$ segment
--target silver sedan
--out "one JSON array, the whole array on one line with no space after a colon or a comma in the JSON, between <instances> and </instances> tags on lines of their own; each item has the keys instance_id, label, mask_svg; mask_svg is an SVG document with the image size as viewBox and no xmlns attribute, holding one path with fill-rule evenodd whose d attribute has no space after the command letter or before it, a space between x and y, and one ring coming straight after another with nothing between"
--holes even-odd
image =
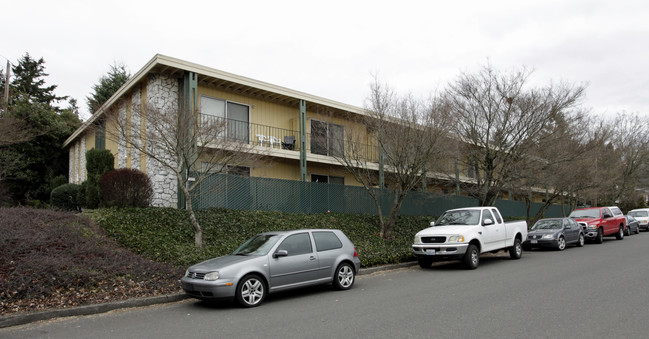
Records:
<instances>
[{"instance_id":1,"label":"silver sedan","mask_svg":"<svg viewBox=\"0 0 649 339\"><path fill-rule=\"evenodd\" d=\"M360 268L360 261L355 247L341 230L313 229L262 233L254 236L229 255L208 260L189 267L181 281L182 287L186 294L193 297L207 300L225 298L233 298L244 307L252 307L260 305L269 293L312 285L332 283L335 288L342 290L350 289L354 285L355 277Z\"/></svg>"}]
</instances>

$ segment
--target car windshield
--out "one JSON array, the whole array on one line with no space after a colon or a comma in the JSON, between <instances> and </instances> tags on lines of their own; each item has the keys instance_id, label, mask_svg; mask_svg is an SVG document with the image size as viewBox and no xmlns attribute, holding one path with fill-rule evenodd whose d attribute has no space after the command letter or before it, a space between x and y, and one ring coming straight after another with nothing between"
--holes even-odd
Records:
<instances>
[{"instance_id":1,"label":"car windshield","mask_svg":"<svg viewBox=\"0 0 649 339\"><path fill-rule=\"evenodd\" d=\"M628 213L630 216L637 217L648 217L649 215L649 213L646 211L632 211Z\"/></svg>"},{"instance_id":2,"label":"car windshield","mask_svg":"<svg viewBox=\"0 0 649 339\"><path fill-rule=\"evenodd\" d=\"M583 210L576 210L572 211L569 217L574 218L600 218L600 209L585 209Z\"/></svg>"},{"instance_id":3,"label":"car windshield","mask_svg":"<svg viewBox=\"0 0 649 339\"><path fill-rule=\"evenodd\" d=\"M255 236L248 240L244 243L231 254L233 255L266 255L280 238L280 236L276 234L261 234Z\"/></svg>"},{"instance_id":4,"label":"car windshield","mask_svg":"<svg viewBox=\"0 0 649 339\"><path fill-rule=\"evenodd\" d=\"M453 211L447 211L436 221L435 226L454 225L475 225L479 224L480 216L480 210L455 210Z\"/></svg>"},{"instance_id":5,"label":"car windshield","mask_svg":"<svg viewBox=\"0 0 649 339\"><path fill-rule=\"evenodd\" d=\"M531 230L536 230L555 229L561 229L562 227L562 220L539 220L532 226Z\"/></svg>"}]
</instances>

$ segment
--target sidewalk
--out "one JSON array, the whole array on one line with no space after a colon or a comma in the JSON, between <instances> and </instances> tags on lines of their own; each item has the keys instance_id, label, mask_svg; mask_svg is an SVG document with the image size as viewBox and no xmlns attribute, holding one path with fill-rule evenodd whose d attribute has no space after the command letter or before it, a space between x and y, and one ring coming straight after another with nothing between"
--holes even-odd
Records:
<instances>
[{"instance_id":1,"label":"sidewalk","mask_svg":"<svg viewBox=\"0 0 649 339\"><path fill-rule=\"evenodd\" d=\"M118 309L138 307L174 302L190 298L183 293L178 293L169 295L133 299L121 301L61 309L39 312L6 316L0 317L0 328L15 326L54 318L89 315L103 313ZM358 275L364 275L382 271L410 267L418 264L415 262L404 263L364 268L359 271Z\"/></svg>"}]
</instances>

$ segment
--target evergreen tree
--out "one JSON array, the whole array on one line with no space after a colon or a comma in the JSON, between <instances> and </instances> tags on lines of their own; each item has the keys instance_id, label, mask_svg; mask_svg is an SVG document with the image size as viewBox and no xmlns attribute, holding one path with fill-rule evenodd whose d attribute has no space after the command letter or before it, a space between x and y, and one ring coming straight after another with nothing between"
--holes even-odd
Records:
<instances>
[{"instance_id":1,"label":"evergreen tree","mask_svg":"<svg viewBox=\"0 0 649 339\"><path fill-rule=\"evenodd\" d=\"M88 108L90 113L93 114L123 85L130 79L131 75L123 64L115 64L110 66L110 69L107 74L101 77L98 84L93 85L93 92L90 96L86 97Z\"/></svg>"},{"instance_id":2,"label":"evergreen tree","mask_svg":"<svg viewBox=\"0 0 649 339\"><path fill-rule=\"evenodd\" d=\"M21 138L9 143L0 144L0 188L9 193L14 204L29 204L36 200L45 201L49 199L51 184L55 178L68 174L68 151L61 147L63 143L81 123L78 117L78 108L74 99L69 100L70 107L62 110L53 104L66 98L54 94L55 85L47 86L44 79L47 76L43 59L35 60L26 53L12 69L13 75L9 85L11 90L11 96L8 112L2 116L15 124L19 124L25 135Z\"/></svg>"},{"instance_id":3,"label":"evergreen tree","mask_svg":"<svg viewBox=\"0 0 649 339\"><path fill-rule=\"evenodd\" d=\"M14 80L10 83L13 91L14 100L26 101L30 103L39 103L48 105L52 105L56 101L67 99L67 96L59 97L53 93L57 86L55 85L45 86L45 82L44 78L50 74L45 73L44 59L33 60L27 52L18 62L18 64L12 68Z\"/></svg>"}]
</instances>

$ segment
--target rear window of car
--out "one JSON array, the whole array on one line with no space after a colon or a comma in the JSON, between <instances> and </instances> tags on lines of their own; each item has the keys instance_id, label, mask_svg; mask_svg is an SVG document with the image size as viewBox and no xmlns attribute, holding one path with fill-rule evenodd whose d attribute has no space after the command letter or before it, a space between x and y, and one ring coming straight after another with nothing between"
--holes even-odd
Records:
<instances>
[{"instance_id":1,"label":"rear window of car","mask_svg":"<svg viewBox=\"0 0 649 339\"><path fill-rule=\"evenodd\" d=\"M316 248L318 252L330 250L335 249L342 248L342 243L334 233L335 232L321 231L316 231L318 232L313 232L313 236L316 244Z\"/></svg>"},{"instance_id":2,"label":"rear window of car","mask_svg":"<svg viewBox=\"0 0 649 339\"><path fill-rule=\"evenodd\" d=\"M628 214L634 217L648 217L649 215L649 213L646 211L632 211L628 213Z\"/></svg>"},{"instance_id":3,"label":"rear window of car","mask_svg":"<svg viewBox=\"0 0 649 339\"><path fill-rule=\"evenodd\" d=\"M613 213L613 214L618 216L623 215L622 211L618 208L616 207L612 207L610 208Z\"/></svg>"}]
</instances>

